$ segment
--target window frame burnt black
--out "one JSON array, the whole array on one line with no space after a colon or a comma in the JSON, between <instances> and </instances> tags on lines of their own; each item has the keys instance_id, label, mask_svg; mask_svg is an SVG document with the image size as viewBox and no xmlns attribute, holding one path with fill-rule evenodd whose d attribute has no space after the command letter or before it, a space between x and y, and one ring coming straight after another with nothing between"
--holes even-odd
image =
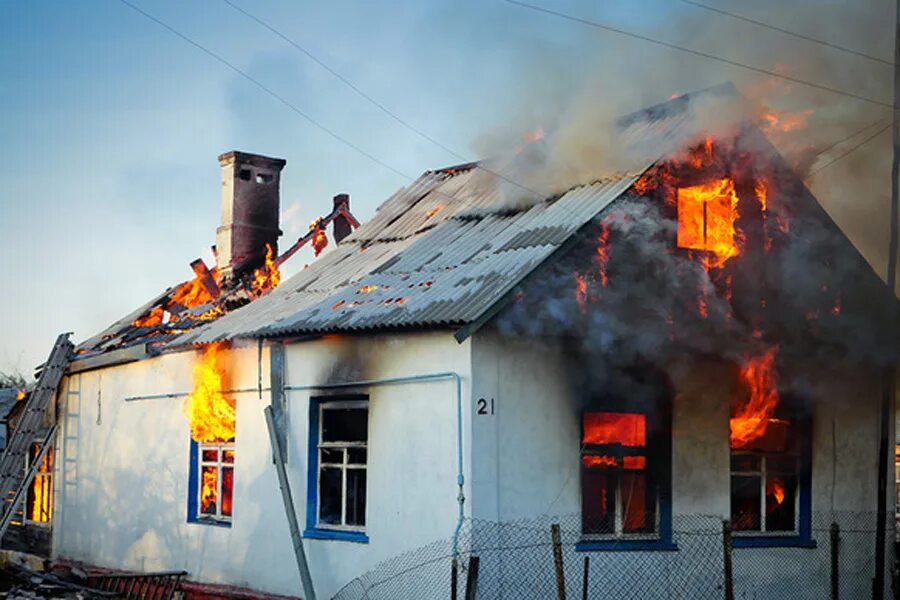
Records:
<instances>
[{"instance_id":1,"label":"window frame burnt black","mask_svg":"<svg viewBox=\"0 0 900 600\"><path fill-rule=\"evenodd\" d=\"M366 532L368 520L368 455L369 433L369 397L364 395L312 397L310 401L307 496L307 526L303 537L315 539L332 539L365 543L369 542ZM365 439L327 440L325 434L326 410L364 410L365 428ZM339 471L341 477L340 498L340 523L331 523L322 520L321 515L324 493L322 474L327 469ZM348 517L349 500L348 483L350 472L363 472L362 507L362 518L353 519ZM365 454L360 461L360 452Z\"/></svg>"},{"instance_id":2,"label":"window frame burnt black","mask_svg":"<svg viewBox=\"0 0 900 600\"><path fill-rule=\"evenodd\" d=\"M671 395L668 390L660 391L655 398L646 400L605 398L589 400L579 415L579 497L581 520L581 541L575 546L578 551L628 550L677 550L672 538L672 410ZM616 456L638 455L646 457L645 475L647 479L647 485L655 488L653 524L652 531L626 532L620 524L624 522L624 516L620 509L621 504L617 498L615 521L612 531L602 532L585 530L585 476L589 469L582 460L586 455ZM582 444L584 437L585 416L589 413L610 413L640 414L645 416L646 444L641 450L622 447L610 448L606 445ZM615 486L617 497L623 492L622 477L627 471L621 465L608 471L617 474L619 478Z\"/></svg>"}]
</instances>

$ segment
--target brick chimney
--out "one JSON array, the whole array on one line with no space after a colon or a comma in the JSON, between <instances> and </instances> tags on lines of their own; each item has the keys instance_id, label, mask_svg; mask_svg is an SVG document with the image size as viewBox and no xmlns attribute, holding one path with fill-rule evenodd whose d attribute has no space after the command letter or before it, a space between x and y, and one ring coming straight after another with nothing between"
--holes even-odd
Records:
<instances>
[{"instance_id":1,"label":"brick chimney","mask_svg":"<svg viewBox=\"0 0 900 600\"><path fill-rule=\"evenodd\" d=\"M264 263L267 244L271 245L276 255L278 251L277 242L281 232L279 228L279 191L281 171L286 164L286 160L235 151L218 156L222 175L221 225L216 231L216 260L223 283L257 268Z\"/></svg>"},{"instance_id":2,"label":"brick chimney","mask_svg":"<svg viewBox=\"0 0 900 600\"><path fill-rule=\"evenodd\" d=\"M352 232L352 227L350 222L342 215L338 215L333 221L333 235L335 243L339 243ZM342 205L349 214L350 206L350 198L349 194L344 193L333 196L333 210L338 210Z\"/></svg>"}]
</instances>

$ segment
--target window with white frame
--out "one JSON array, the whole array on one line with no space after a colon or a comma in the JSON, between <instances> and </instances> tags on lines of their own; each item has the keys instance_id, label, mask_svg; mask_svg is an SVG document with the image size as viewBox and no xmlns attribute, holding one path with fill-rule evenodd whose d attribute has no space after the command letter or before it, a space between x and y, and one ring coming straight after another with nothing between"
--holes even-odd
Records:
<instances>
[{"instance_id":1,"label":"window with white frame","mask_svg":"<svg viewBox=\"0 0 900 600\"><path fill-rule=\"evenodd\" d=\"M323 401L319 403L319 412L317 494L317 513L316 526L320 528L353 531L362 531L366 523L366 495L368 428L368 401L364 399Z\"/></svg>"},{"instance_id":2,"label":"window with white frame","mask_svg":"<svg viewBox=\"0 0 900 600\"><path fill-rule=\"evenodd\" d=\"M197 519L224 522L230 522L232 515L232 506L234 475L235 452L233 443L200 443L198 447L197 459L198 463L198 479L196 488L197 498Z\"/></svg>"}]
</instances>

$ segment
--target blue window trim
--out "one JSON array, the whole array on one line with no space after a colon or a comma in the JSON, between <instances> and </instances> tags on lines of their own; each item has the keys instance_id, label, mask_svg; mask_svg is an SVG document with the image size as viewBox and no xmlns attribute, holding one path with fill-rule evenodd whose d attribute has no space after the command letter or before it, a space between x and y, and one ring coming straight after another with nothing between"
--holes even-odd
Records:
<instances>
[{"instance_id":1,"label":"blue window trim","mask_svg":"<svg viewBox=\"0 0 900 600\"><path fill-rule=\"evenodd\" d=\"M362 395L343 395L336 396L311 397L309 401L309 429L307 455L308 459L307 474L307 491L306 528L303 533L303 537L309 539L343 541L368 544L369 536L363 532L332 529L317 526L318 484L318 445L320 405L324 402L350 400L368 400L368 396Z\"/></svg>"},{"instance_id":2,"label":"blue window trim","mask_svg":"<svg viewBox=\"0 0 900 600\"><path fill-rule=\"evenodd\" d=\"M732 536L732 548L808 548L813 549L817 547L816 539L805 538L801 535L787 536L759 535L751 535L749 536Z\"/></svg>"},{"instance_id":3,"label":"blue window trim","mask_svg":"<svg viewBox=\"0 0 900 600\"><path fill-rule=\"evenodd\" d=\"M208 518L200 518L198 515L198 505L197 498L198 494L199 478L198 464L199 462L199 444L194 440L190 439L189 462L189 470L187 504L187 523L227 528L231 528L231 522L219 521Z\"/></svg>"},{"instance_id":4,"label":"blue window trim","mask_svg":"<svg viewBox=\"0 0 900 600\"><path fill-rule=\"evenodd\" d=\"M667 541L663 539L649 540L630 540L626 539L612 540L586 540L576 543L575 548L577 552L603 551L612 552L649 551L678 551L678 545L670 540Z\"/></svg>"}]
</instances>

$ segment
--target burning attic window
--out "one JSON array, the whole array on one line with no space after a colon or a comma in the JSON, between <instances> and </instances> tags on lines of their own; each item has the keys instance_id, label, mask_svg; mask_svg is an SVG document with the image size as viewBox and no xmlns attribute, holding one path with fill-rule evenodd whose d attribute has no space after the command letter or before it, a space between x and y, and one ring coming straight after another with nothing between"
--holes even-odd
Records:
<instances>
[{"instance_id":1,"label":"burning attic window","mask_svg":"<svg viewBox=\"0 0 900 600\"><path fill-rule=\"evenodd\" d=\"M723 262L739 253L735 237L735 225L738 201L733 180L726 178L694 186L677 188L677 205L678 221L677 244L680 248L706 251L715 255Z\"/></svg>"},{"instance_id":2,"label":"burning attic window","mask_svg":"<svg viewBox=\"0 0 900 600\"><path fill-rule=\"evenodd\" d=\"M315 474L316 513L308 515L308 528L326 533L339 531L362 535L366 524L368 429L368 400L364 397L339 399L320 399L311 405L311 422L319 426L310 432L316 436L317 462L313 470Z\"/></svg>"},{"instance_id":3,"label":"burning attic window","mask_svg":"<svg viewBox=\"0 0 900 600\"><path fill-rule=\"evenodd\" d=\"M227 344L208 345L194 368L194 389L185 403L184 410L189 421L191 433L191 456L189 482L188 520L194 522L230 523L233 512L233 492L234 488L236 405L235 400L224 396L228 387Z\"/></svg>"},{"instance_id":4,"label":"burning attic window","mask_svg":"<svg viewBox=\"0 0 900 600\"><path fill-rule=\"evenodd\" d=\"M808 445L808 428L799 414L780 398L776 385L774 358L777 352L775 348L749 361L739 370L745 394L732 403L732 416L730 420L731 472L731 521L735 531L758 532L797 532L808 518L801 504L801 489L810 480L802 475L809 472L808 455L804 450Z\"/></svg>"},{"instance_id":5,"label":"burning attic window","mask_svg":"<svg viewBox=\"0 0 900 600\"><path fill-rule=\"evenodd\" d=\"M52 483L53 461L53 448L51 447L42 459L34 478L33 482L26 494L25 513L25 521L29 523L46 524L51 523L53 504L53 487ZM41 444L33 443L30 448L25 467L26 472L31 468L41 451Z\"/></svg>"},{"instance_id":6,"label":"burning attic window","mask_svg":"<svg viewBox=\"0 0 900 600\"><path fill-rule=\"evenodd\" d=\"M639 412L632 408L619 411L615 406L609 411L591 411L583 413L581 449L582 532L588 536L624 536L636 534L659 534L661 491L667 497L669 464L668 454L664 451L667 434L662 411L655 407Z\"/></svg>"}]
</instances>

